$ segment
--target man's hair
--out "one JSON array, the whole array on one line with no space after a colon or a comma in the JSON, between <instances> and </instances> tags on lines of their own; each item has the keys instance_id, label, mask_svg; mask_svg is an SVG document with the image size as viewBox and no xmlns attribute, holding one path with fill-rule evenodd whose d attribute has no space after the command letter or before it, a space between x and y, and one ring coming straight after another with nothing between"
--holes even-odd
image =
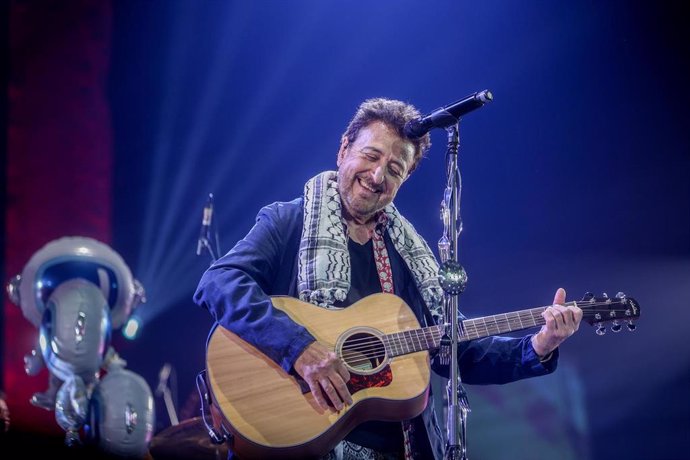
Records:
<instances>
[{"instance_id":1,"label":"man's hair","mask_svg":"<svg viewBox=\"0 0 690 460\"><path fill-rule=\"evenodd\" d=\"M408 173L412 173L429 150L431 143L429 133L417 139L412 139L407 137L404 132L404 127L407 122L420 116L420 112L412 105L401 101L383 98L372 98L364 101L359 107L344 133L343 137L347 138L350 144L355 141L361 129L376 121L381 121L396 131L401 138L409 140L414 145L415 151L412 164Z\"/></svg>"}]
</instances>

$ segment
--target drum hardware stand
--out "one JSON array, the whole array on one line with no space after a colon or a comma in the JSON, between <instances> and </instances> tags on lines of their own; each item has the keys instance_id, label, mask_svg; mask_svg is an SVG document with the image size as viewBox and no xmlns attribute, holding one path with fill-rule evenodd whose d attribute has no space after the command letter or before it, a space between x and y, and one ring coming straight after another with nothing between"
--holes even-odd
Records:
<instances>
[{"instance_id":1,"label":"drum hardware stand","mask_svg":"<svg viewBox=\"0 0 690 460\"><path fill-rule=\"evenodd\" d=\"M171 372L173 372L172 367L170 363L165 363L159 373L159 383L155 393L158 396L162 396L171 422L172 426L178 425L179 421L174 403L173 403L171 391L168 385L168 382Z\"/></svg>"}]
</instances>

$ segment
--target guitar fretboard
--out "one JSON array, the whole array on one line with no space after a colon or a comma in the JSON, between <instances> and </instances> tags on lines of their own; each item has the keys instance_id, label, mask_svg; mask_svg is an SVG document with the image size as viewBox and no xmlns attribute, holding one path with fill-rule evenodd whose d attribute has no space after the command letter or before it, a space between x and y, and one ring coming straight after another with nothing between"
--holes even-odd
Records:
<instances>
[{"instance_id":1,"label":"guitar fretboard","mask_svg":"<svg viewBox=\"0 0 690 460\"><path fill-rule=\"evenodd\" d=\"M545 321L541 315L548 307L537 307L529 309L483 317L463 320L458 332L458 341L464 341L522 330L543 325ZM390 356L396 356L438 348L445 331L445 326L441 325L387 334L383 337L384 343ZM576 306L575 301L564 304Z\"/></svg>"}]
</instances>

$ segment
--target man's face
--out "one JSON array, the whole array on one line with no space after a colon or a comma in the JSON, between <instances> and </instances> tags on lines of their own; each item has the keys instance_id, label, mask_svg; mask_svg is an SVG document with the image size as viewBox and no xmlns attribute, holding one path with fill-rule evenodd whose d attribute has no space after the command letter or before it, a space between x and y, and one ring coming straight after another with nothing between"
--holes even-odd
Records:
<instances>
[{"instance_id":1,"label":"man's face","mask_svg":"<svg viewBox=\"0 0 690 460\"><path fill-rule=\"evenodd\" d=\"M408 175L414 156L414 146L409 140L401 138L397 133L383 122L376 121L361 129L354 142L350 143L344 137L338 155L338 187L345 212L358 223L366 223L380 210L393 201L398 190Z\"/></svg>"}]
</instances>

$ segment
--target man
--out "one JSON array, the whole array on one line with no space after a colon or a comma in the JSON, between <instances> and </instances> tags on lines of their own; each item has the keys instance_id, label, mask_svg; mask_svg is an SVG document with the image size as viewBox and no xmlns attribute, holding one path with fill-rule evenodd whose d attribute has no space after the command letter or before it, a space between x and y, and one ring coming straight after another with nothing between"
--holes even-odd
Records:
<instances>
[{"instance_id":1,"label":"man","mask_svg":"<svg viewBox=\"0 0 690 460\"><path fill-rule=\"evenodd\" d=\"M375 292L393 292L409 305L422 325L430 325L440 320L443 293L438 283L438 264L427 244L408 221L402 217L393 204L397 191L415 169L430 145L429 135L413 140L404 136L403 127L410 120L420 115L410 104L388 99L370 99L361 105L343 135L337 157L338 172L323 172L306 182L303 196L290 202L275 203L262 209L253 228L231 251L212 265L202 277L195 295L195 302L208 309L216 321L259 349L287 372L296 372L308 385L316 401L323 410L339 410L353 402L347 387L350 373L328 344L320 343L303 327L273 306L269 296L288 295L327 308L343 308ZM583 312L575 307L564 307L565 291L558 289L553 305L544 312L546 323L538 333L521 338L493 337L463 343L458 354L462 380L469 384L498 384L554 372L558 357L558 346L578 329ZM370 421L357 426L327 457L332 458L442 458L445 445L431 403L416 419L399 422Z\"/></svg>"}]
</instances>

